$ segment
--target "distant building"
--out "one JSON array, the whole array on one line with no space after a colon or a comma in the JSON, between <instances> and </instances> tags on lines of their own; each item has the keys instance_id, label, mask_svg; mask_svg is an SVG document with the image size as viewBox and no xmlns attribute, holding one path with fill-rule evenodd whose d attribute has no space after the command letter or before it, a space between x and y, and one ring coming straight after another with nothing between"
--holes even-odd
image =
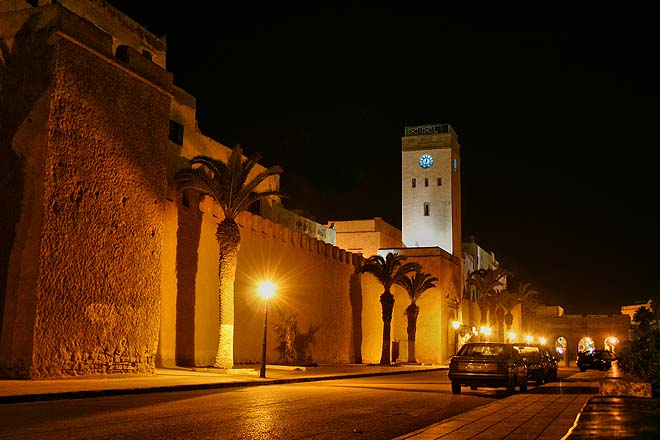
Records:
<instances>
[{"instance_id":1,"label":"distant building","mask_svg":"<svg viewBox=\"0 0 660 440\"><path fill-rule=\"evenodd\" d=\"M326 226L333 231L336 237L336 245L341 248L353 253L361 254L366 258L377 254L379 248L400 248L404 247L401 239L401 231L383 220L380 216L373 219L363 220L355 220L333 221L328 222Z\"/></svg>"},{"instance_id":2,"label":"distant building","mask_svg":"<svg viewBox=\"0 0 660 440\"><path fill-rule=\"evenodd\" d=\"M648 299L646 302L642 301L638 301L631 305L625 305L621 307L621 314L628 315L633 325L638 324L633 321L635 313L642 307L645 307L648 311L652 310L652 300Z\"/></svg>"}]
</instances>

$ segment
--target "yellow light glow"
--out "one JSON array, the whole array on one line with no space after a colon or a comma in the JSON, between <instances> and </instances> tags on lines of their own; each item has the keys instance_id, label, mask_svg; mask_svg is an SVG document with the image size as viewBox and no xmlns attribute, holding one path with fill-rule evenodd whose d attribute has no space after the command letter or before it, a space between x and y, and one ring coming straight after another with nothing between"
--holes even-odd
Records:
<instances>
[{"instance_id":1,"label":"yellow light glow","mask_svg":"<svg viewBox=\"0 0 660 440\"><path fill-rule=\"evenodd\" d=\"M617 345L619 342L618 338L614 336L611 336L606 339L606 343L609 345Z\"/></svg>"},{"instance_id":2,"label":"yellow light glow","mask_svg":"<svg viewBox=\"0 0 660 440\"><path fill-rule=\"evenodd\" d=\"M487 336L489 336L491 334L491 330L490 327L481 327L480 330L481 333Z\"/></svg>"},{"instance_id":3,"label":"yellow light glow","mask_svg":"<svg viewBox=\"0 0 660 440\"><path fill-rule=\"evenodd\" d=\"M545 345L547 341L548 340L544 337L541 337L539 340L542 345Z\"/></svg>"},{"instance_id":4,"label":"yellow light glow","mask_svg":"<svg viewBox=\"0 0 660 440\"><path fill-rule=\"evenodd\" d=\"M458 330L460 326L460 323L457 321L453 321L452 323L452 327L456 330Z\"/></svg>"},{"instance_id":5,"label":"yellow light glow","mask_svg":"<svg viewBox=\"0 0 660 440\"><path fill-rule=\"evenodd\" d=\"M510 341L514 341L515 340L517 336L515 332L508 332L507 337Z\"/></svg>"},{"instance_id":6,"label":"yellow light glow","mask_svg":"<svg viewBox=\"0 0 660 440\"><path fill-rule=\"evenodd\" d=\"M258 289L259 293L264 299L268 299L272 297L274 295L275 291L275 284L269 281L265 281L260 283Z\"/></svg>"},{"instance_id":7,"label":"yellow light glow","mask_svg":"<svg viewBox=\"0 0 660 440\"><path fill-rule=\"evenodd\" d=\"M533 341L533 336L529 335L526 335L525 337L525 341L528 343L532 343Z\"/></svg>"}]
</instances>

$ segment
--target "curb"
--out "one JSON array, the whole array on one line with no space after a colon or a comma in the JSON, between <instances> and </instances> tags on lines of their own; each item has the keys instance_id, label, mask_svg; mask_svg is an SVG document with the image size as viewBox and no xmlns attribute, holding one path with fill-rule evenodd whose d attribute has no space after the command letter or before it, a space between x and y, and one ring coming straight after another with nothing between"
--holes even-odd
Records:
<instances>
[{"instance_id":1,"label":"curb","mask_svg":"<svg viewBox=\"0 0 660 440\"><path fill-rule=\"evenodd\" d=\"M247 381L195 384L189 384L135 388L127 388L77 391L37 394L28 394L8 396L0 396L0 404L6 404L73 399L77 399L109 396L143 394L161 392L190 391L199 390L242 387L320 381L357 378L363 377L406 374L446 370L447 366L425 369L383 372L344 374L282 379L270 379Z\"/></svg>"}]
</instances>

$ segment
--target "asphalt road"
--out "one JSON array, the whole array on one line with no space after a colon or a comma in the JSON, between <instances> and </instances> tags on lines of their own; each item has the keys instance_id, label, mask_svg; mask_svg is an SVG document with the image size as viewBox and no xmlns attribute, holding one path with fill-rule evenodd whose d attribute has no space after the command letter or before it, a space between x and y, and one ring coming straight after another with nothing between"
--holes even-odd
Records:
<instances>
[{"instance_id":1,"label":"asphalt road","mask_svg":"<svg viewBox=\"0 0 660 440\"><path fill-rule=\"evenodd\" d=\"M269 439L295 440L300 439L352 439L387 440L424 427L473 408L505 397L504 390L484 389L473 391L467 389L460 395L452 395L446 371L312 382L212 390L144 394L4 405L0 409L0 439L141 439Z\"/></svg>"}]
</instances>

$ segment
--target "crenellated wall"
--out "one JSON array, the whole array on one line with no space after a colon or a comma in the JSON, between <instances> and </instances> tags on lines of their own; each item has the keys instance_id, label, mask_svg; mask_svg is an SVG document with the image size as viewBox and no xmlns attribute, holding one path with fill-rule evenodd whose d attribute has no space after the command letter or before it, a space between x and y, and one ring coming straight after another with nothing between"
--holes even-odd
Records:
<instances>
[{"instance_id":1,"label":"crenellated wall","mask_svg":"<svg viewBox=\"0 0 660 440\"><path fill-rule=\"evenodd\" d=\"M270 301L268 335L268 362L278 362L277 336L273 326L286 315L297 314L298 330L304 334L311 327L318 327L310 354L315 363L360 363L364 327L362 321L364 297L375 297L378 308L372 312L380 317L380 305L377 301L382 289L369 281L363 282L354 273L362 257L244 211L237 219L241 232L241 240L235 286L235 313L234 364L258 363L261 357L264 311L264 301L257 294L258 283L268 279L277 285L276 295ZM177 280L170 279L163 285L161 347L169 347L167 352L161 351L159 361L164 365L172 364L205 366L212 365L217 347L218 291L216 225L222 218L221 211L207 196L198 205L193 201L168 203L165 242L178 243L170 248L175 252ZM374 343L380 355L380 339ZM176 317L174 321L165 317Z\"/></svg>"}]
</instances>

